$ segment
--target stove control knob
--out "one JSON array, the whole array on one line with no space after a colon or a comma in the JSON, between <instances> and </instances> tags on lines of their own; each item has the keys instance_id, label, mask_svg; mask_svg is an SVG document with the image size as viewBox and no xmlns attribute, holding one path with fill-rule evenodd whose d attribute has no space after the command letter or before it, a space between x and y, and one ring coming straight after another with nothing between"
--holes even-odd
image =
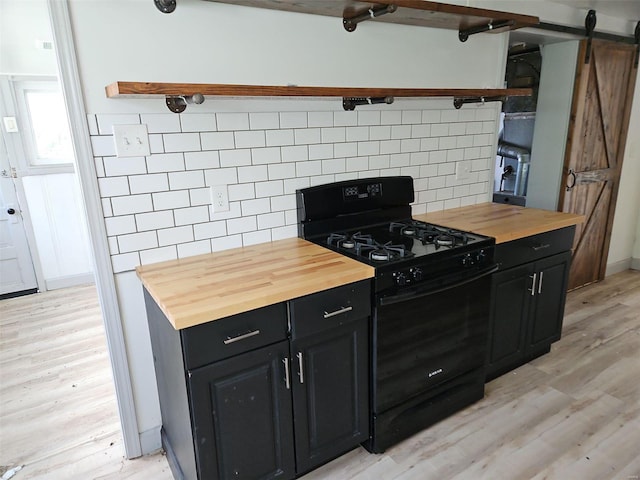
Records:
<instances>
[{"instance_id":1,"label":"stove control knob","mask_svg":"<svg viewBox=\"0 0 640 480\"><path fill-rule=\"evenodd\" d=\"M480 250L476 255L477 263L481 265L485 263L486 263L487 258L486 254L484 250Z\"/></svg>"},{"instance_id":2,"label":"stove control knob","mask_svg":"<svg viewBox=\"0 0 640 480\"><path fill-rule=\"evenodd\" d=\"M472 266L476 263L476 259L470 254L468 252L462 259L462 264L464 267L468 267Z\"/></svg>"},{"instance_id":3,"label":"stove control knob","mask_svg":"<svg viewBox=\"0 0 640 480\"><path fill-rule=\"evenodd\" d=\"M412 271L412 273L414 280L419 281L423 278L423 273L421 269L419 268L414 268Z\"/></svg>"},{"instance_id":4,"label":"stove control knob","mask_svg":"<svg viewBox=\"0 0 640 480\"><path fill-rule=\"evenodd\" d=\"M395 274L394 275L396 279L396 283L401 286L404 286L407 282L408 279L407 278L404 272L399 272Z\"/></svg>"}]
</instances>

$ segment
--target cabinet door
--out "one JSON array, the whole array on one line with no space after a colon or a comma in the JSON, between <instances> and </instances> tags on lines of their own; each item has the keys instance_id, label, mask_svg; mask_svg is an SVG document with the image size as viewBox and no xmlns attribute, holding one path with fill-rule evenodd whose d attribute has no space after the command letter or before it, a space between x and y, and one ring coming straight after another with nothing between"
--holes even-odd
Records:
<instances>
[{"instance_id":1,"label":"cabinet door","mask_svg":"<svg viewBox=\"0 0 640 480\"><path fill-rule=\"evenodd\" d=\"M297 470L298 476L355 447L369 437L369 380L368 319L364 318L292 342L292 367Z\"/></svg>"},{"instance_id":2,"label":"cabinet door","mask_svg":"<svg viewBox=\"0 0 640 480\"><path fill-rule=\"evenodd\" d=\"M254 479L287 479L295 477L292 419L291 394L285 383L285 363L289 357L288 341L279 343L243 354L199 368L189 372L190 400L199 480Z\"/></svg>"},{"instance_id":3,"label":"cabinet door","mask_svg":"<svg viewBox=\"0 0 640 480\"><path fill-rule=\"evenodd\" d=\"M487 377L492 378L504 372L506 368L518 363L524 354L527 331L527 317L530 303L532 299L531 291L533 279L533 264L526 264L494 274L492 281L491 309L488 348Z\"/></svg>"},{"instance_id":4,"label":"cabinet door","mask_svg":"<svg viewBox=\"0 0 640 480\"><path fill-rule=\"evenodd\" d=\"M569 269L571 261L571 252L566 252L546 258L535 263L537 277L536 282L535 301L532 305L530 317L530 335L529 346L533 351L540 347L546 347L560 338L565 304Z\"/></svg>"}]
</instances>

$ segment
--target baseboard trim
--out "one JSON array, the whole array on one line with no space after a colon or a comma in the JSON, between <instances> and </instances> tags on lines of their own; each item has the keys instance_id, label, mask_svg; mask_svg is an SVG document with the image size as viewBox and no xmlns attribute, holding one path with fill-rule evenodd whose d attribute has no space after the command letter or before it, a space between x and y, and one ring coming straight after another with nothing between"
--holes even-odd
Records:
<instances>
[{"instance_id":1,"label":"baseboard trim","mask_svg":"<svg viewBox=\"0 0 640 480\"><path fill-rule=\"evenodd\" d=\"M66 288L87 284L91 284L95 282L93 273L89 272L89 273L59 277L45 280L46 290L52 290Z\"/></svg>"},{"instance_id":2,"label":"baseboard trim","mask_svg":"<svg viewBox=\"0 0 640 480\"><path fill-rule=\"evenodd\" d=\"M161 426L158 426L140 433L139 436L141 449L143 455L153 454L160 450L162 446L161 441Z\"/></svg>"},{"instance_id":3,"label":"baseboard trim","mask_svg":"<svg viewBox=\"0 0 640 480\"><path fill-rule=\"evenodd\" d=\"M630 268L636 270L640 270L640 258L632 258Z\"/></svg>"},{"instance_id":4,"label":"baseboard trim","mask_svg":"<svg viewBox=\"0 0 640 480\"><path fill-rule=\"evenodd\" d=\"M605 277L619 273L627 270L632 268L632 258L627 259L610 264L607 265L605 273Z\"/></svg>"}]
</instances>

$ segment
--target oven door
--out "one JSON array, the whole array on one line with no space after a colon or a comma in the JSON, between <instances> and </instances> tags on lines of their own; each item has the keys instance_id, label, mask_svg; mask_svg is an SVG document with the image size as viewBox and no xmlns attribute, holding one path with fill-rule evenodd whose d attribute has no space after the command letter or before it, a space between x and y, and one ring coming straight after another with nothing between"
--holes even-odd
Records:
<instances>
[{"instance_id":1,"label":"oven door","mask_svg":"<svg viewBox=\"0 0 640 480\"><path fill-rule=\"evenodd\" d=\"M383 412L444 383L484 365L489 317L490 295L490 276L498 267L491 266L466 278L455 277L438 279L436 284L426 284L386 295L382 294L377 297L374 327L374 387L373 406L375 414Z\"/></svg>"}]
</instances>

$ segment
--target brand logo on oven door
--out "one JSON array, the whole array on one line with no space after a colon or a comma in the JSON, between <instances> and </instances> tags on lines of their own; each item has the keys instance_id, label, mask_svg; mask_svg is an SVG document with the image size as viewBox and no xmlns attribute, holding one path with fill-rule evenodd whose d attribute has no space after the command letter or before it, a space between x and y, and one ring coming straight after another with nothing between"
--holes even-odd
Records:
<instances>
[{"instance_id":1,"label":"brand logo on oven door","mask_svg":"<svg viewBox=\"0 0 640 480\"><path fill-rule=\"evenodd\" d=\"M443 373L443 369L441 368L438 369L433 371L428 374L428 377L431 378L439 374Z\"/></svg>"}]
</instances>

